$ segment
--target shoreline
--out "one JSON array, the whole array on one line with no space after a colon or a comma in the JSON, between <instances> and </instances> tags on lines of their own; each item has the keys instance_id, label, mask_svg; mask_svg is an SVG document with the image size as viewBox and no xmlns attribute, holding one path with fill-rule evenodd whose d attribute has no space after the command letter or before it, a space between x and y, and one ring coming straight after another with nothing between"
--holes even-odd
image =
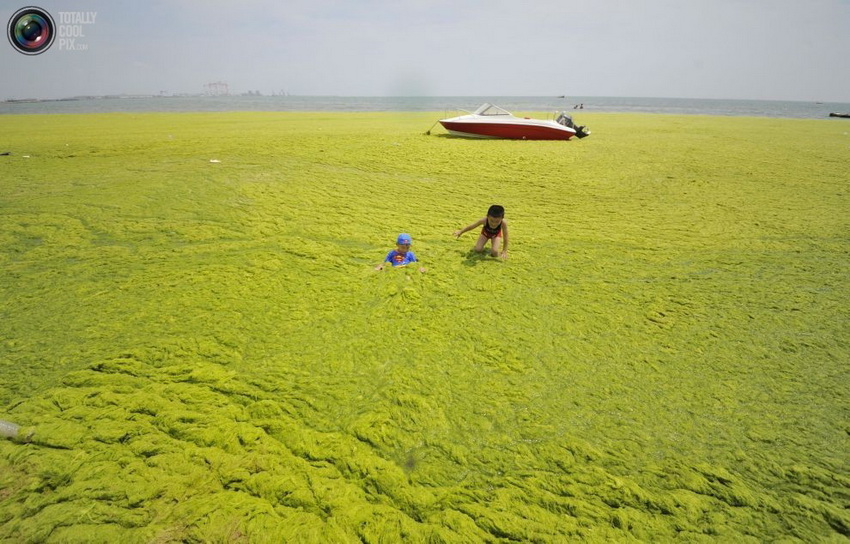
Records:
<instances>
[{"instance_id":1,"label":"shoreline","mask_svg":"<svg viewBox=\"0 0 850 544\"><path fill-rule=\"evenodd\" d=\"M133 96L125 95L102 97L74 97L48 100L22 99L0 102L0 115L65 113L148 112L169 113L203 111L253 111L378 112L411 112L472 110L484 102L493 103L510 111L566 111L573 114L586 113L650 113L695 115L746 116L778 118L828 118L831 112L850 111L850 104L824 102L705 99L590 97L348 97L322 96L261 96L255 95L233 96ZM584 109L576 109L583 104Z\"/></svg>"}]
</instances>

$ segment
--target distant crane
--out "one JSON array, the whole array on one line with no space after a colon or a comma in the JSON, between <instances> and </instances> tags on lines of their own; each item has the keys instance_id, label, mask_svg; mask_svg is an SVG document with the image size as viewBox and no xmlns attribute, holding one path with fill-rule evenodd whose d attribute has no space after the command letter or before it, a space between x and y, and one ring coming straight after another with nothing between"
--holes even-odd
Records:
<instances>
[{"instance_id":1,"label":"distant crane","mask_svg":"<svg viewBox=\"0 0 850 544\"><path fill-rule=\"evenodd\" d=\"M204 84L205 94L212 96L229 96L229 89L228 84L224 82L219 81L217 82L212 82Z\"/></svg>"}]
</instances>

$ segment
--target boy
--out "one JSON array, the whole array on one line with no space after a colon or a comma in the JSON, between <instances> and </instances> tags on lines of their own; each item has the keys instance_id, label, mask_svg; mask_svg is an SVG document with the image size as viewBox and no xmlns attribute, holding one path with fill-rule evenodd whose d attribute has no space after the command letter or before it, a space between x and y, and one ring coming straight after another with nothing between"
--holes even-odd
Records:
<instances>
[{"instance_id":1,"label":"boy","mask_svg":"<svg viewBox=\"0 0 850 544\"><path fill-rule=\"evenodd\" d=\"M497 257L501 256L502 259L507 259L507 254L509 239L508 227L507 222L504 218L504 207L500 205L493 205L488 209L487 216L462 229L455 232L454 235L458 238L464 233L477 227L483 226L474 249L477 253L482 253L487 242L490 241L491 245L490 256Z\"/></svg>"},{"instance_id":2,"label":"boy","mask_svg":"<svg viewBox=\"0 0 850 544\"><path fill-rule=\"evenodd\" d=\"M384 264L389 262L394 267L403 267L414 262L418 262L414 254L410 249L412 239L409 234L403 233L397 237L397 249L390 251L383 262L378 265L374 270L383 270ZM420 266L419 271L424 272L424 268Z\"/></svg>"}]
</instances>

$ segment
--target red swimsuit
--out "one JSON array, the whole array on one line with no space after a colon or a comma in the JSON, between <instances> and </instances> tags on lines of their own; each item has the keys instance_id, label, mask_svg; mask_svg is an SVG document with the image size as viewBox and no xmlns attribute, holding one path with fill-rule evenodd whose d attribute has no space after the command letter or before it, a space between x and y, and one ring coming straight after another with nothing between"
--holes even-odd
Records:
<instances>
[{"instance_id":1,"label":"red swimsuit","mask_svg":"<svg viewBox=\"0 0 850 544\"><path fill-rule=\"evenodd\" d=\"M490 227L489 223L485 218L485 220L481 233L483 235L488 239L492 239L497 237L501 237L502 233L502 221L500 221L497 227L493 228Z\"/></svg>"}]
</instances>

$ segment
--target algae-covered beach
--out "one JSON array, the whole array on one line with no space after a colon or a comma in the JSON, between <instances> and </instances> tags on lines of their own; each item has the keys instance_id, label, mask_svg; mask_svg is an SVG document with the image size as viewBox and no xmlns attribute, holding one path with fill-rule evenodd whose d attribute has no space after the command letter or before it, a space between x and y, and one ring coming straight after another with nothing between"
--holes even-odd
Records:
<instances>
[{"instance_id":1,"label":"algae-covered beach","mask_svg":"<svg viewBox=\"0 0 850 544\"><path fill-rule=\"evenodd\" d=\"M0 185L0 419L21 426L14 438L0 439L0 542L535 542L608 541L844 542L850 534L850 371L850 125L837 121L617 114L582 114L593 136L570 142L478 141L424 133L440 115L417 113L183 113L0 116ZM504 204L512 233L507 261L470 254L476 232L456 240L451 233L483 216L490 204ZM425 273L412 268L374 271L401 232L409 232Z\"/></svg>"}]
</instances>

